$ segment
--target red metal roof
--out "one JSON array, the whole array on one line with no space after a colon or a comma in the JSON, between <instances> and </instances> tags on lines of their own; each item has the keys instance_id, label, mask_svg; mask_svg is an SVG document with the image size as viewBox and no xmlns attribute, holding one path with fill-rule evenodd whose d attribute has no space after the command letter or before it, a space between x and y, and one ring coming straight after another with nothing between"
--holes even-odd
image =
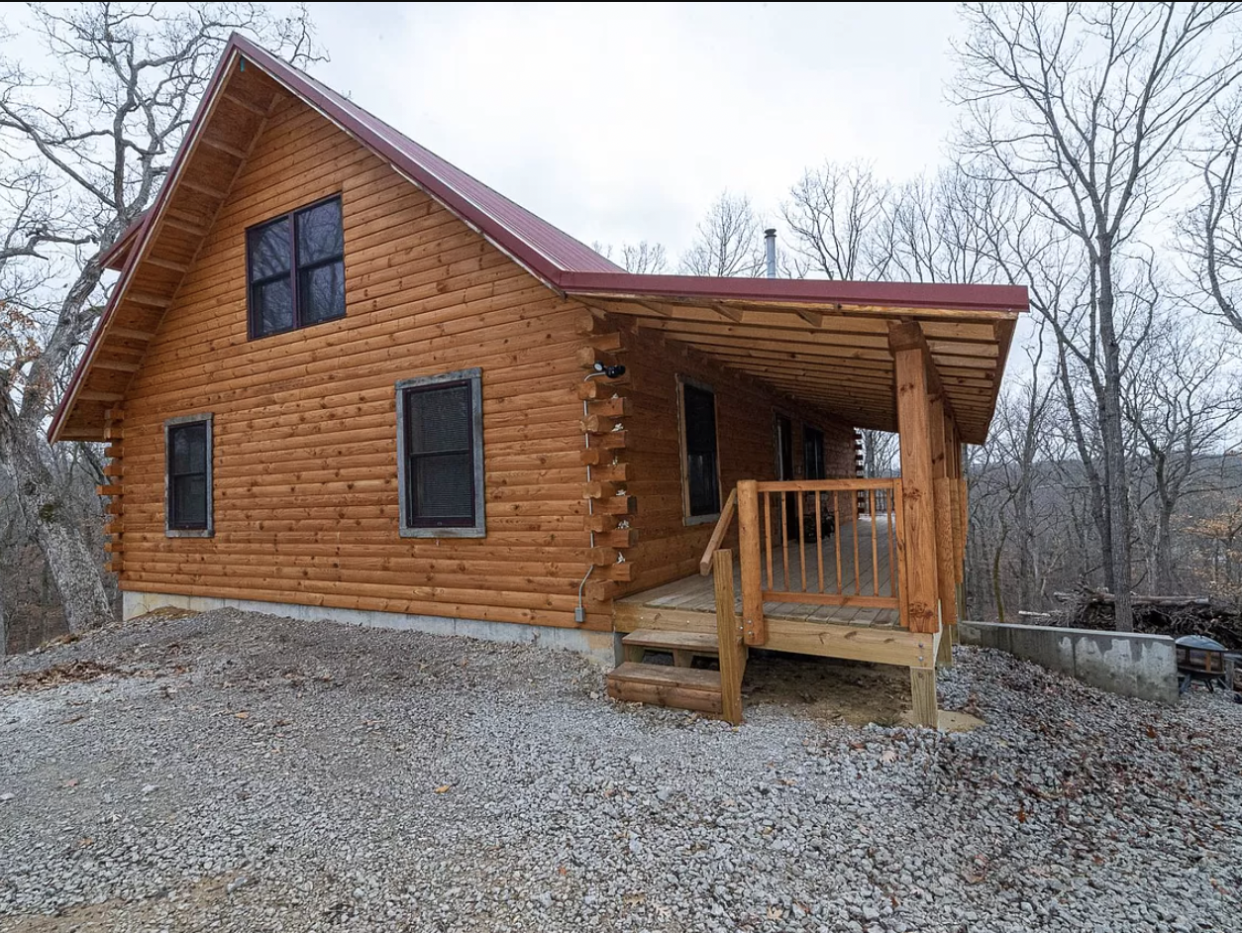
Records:
<instances>
[{"instance_id":1,"label":"red metal roof","mask_svg":"<svg viewBox=\"0 0 1242 933\"><path fill-rule=\"evenodd\" d=\"M151 219L158 217L181 176L190 141L197 135L235 57L253 63L295 95L383 158L547 284L565 293L602 293L769 302L891 306L934 309L1024 311L1029 307L1024 286L973 286L651 275L630 274L576 239L522 207L399 132L364 109L236 32L231 36L164 183L151 208L132 222L102 258L108 268L121 268L121 277L54 414L48 434L54 440L75 398L134 267L154 228Z\"/></svg>"},{"instance_id":2,"label":"red metal roof","mask_svg":"<svg viewBox=\"0 0 1242 933\"><path fill-rule=\"evenodd\" d=\"M295 94L368 146L391 161L393 165L545 280L554 280L562 271L618 272L623 270L578 240L525 209L411 139L345 97L247 39L235 34L229 44Z\"/></svg>"}]
</instances>

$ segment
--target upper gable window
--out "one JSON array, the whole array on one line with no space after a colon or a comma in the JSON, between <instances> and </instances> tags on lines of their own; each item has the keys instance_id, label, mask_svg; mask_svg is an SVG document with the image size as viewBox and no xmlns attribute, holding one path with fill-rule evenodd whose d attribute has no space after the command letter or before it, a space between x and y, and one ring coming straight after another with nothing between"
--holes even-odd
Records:
<instances>
[{"instance_id":1,"label":"upper gable window","mask_svg":"<svg viewBox=\"0 0 1242 933\"><path fill-rule=\"evenodd\" d=\"M335 196L250 228L247 232L247 245L250 333L252 337L267 336L342 317L345 313L345 298L341 198Z\"/></svg>"}]
</instances>

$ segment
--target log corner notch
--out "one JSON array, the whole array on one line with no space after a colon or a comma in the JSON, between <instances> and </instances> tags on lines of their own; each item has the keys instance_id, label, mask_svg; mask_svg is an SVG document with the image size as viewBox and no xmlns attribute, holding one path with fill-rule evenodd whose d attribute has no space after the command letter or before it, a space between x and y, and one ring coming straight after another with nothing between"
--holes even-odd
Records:
<instances>
[{"instance_id":1,"label":"log corner notch","mask_svg":"<svg viewBox=\"0 0 1242 933\"><path fill-rule=\"evenodd\" d=\"M120 407L113 407L105 412L104 437L107 443L104 452L109 461L104 468L105 484L96 487L97 494L110 500L104 509L107 520L105 527L105 550L109 558L104 569L119 575L123 568L123 506L122 497L123 487L121 482L123 467L123 428L124 412Z\"/></svg>"},{"instance_id":2,"label":"log corner notch","mask_svg":"<svg viewBox=\"0 0 1242 933\"><path fill-rule=\"evenodd\" d=\"M592 602L603 603L619 595L624 585L634 579L633 565L625 560L625 551L636 543L637 533L632 525L638 502L627 491L627 483L633 479L631 466L625 462L626 436L623 418L631 412L631 400L623 395L621 387L630 382L627 373L610 379L607 375L592 376L600 367L618 366L618 356L625 351L622 333L607 328L600 319L589 313L577 320L577 331L585 340L578 354L578 363L587 372L577 391L584 408L581 426L585 439L581 460L589 477L584 485L583 497L587 502L585 527L593 536L595 546L588 553L595 570L586 588L586 597Z\"/></svg>"}]
</instances>

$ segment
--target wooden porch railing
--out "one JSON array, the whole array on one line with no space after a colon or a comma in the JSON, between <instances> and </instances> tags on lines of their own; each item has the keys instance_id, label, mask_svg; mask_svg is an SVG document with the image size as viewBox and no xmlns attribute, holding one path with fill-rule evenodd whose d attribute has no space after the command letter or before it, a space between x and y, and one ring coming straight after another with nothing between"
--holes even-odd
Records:
<instances>
[{"instance_id":1,"label":"wooden porch railing","mask_svg":"<svg viewBox=\"0 0 1242 933\"><path fill-rule=\"evenodd\" d=\"M903 626L907 626L906 602L902 597L906 569L900 479L848 479L771 482L742 481L737 488L744 632L747 644L762 645L766 640L763 602L796 603L897 610Z\"/></svg>"}]
</instances>

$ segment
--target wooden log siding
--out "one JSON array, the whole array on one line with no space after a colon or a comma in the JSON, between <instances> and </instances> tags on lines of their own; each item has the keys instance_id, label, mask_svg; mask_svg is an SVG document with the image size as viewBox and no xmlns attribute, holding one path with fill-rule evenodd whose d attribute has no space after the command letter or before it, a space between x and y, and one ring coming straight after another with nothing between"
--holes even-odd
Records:
<instances>
[{"instance_id":1,"label":"wooden log siding","mask_svg":"<svg viewBox=\"0 0 1242 933\"><path fill-rule=\"evenodd\" d=\"M578 303L560 298L375 157L302 104L287 99L276 106L159 326L125 395L125 559L121 576L122 589L560 626L572 626L578 584L588 564L579 353L590 345L581 324L591 314ZM400 539L394 382L400 379L478 366L482 369L487 537L480 539ZM347 312L344 319L254 341L247 335L245 233L248 226L336 192L342 192ZM164 535L163 419L198 410L214 413L215 538L169 540ZM587 628L604 630L612 624L608 605L588 602Z\"/></svg>"},{"instance_id":2,"label":"wooden log siding","mask_svg":"<svg viewBox=\"0 0 1242 933\"><path fill-rule=\"evenodd\" d=\"M776 478L775 416L779 411L793 422L795 475L804 476L802 427L805 423L824 431L825 465L829 477L848 477L854 474L853 429L821 412L776 394L758 383L715 364L696 351L624 322L618 324L626 350L620 359L627 366L629 382L623 393L629 398L631 413L623 419L627 436L625 461L633 467L633 479L625 484L639 505L633 523L639 531L637 544L625 554L636 570L633 581L619 585L618 593L633 593L695 573L716 523L684 524L676 380L679 373L713 387L716 399L721 505L740 480L770 480ZM721 546L737 547L736 523Z\"/></svg>"}]
</instances>

